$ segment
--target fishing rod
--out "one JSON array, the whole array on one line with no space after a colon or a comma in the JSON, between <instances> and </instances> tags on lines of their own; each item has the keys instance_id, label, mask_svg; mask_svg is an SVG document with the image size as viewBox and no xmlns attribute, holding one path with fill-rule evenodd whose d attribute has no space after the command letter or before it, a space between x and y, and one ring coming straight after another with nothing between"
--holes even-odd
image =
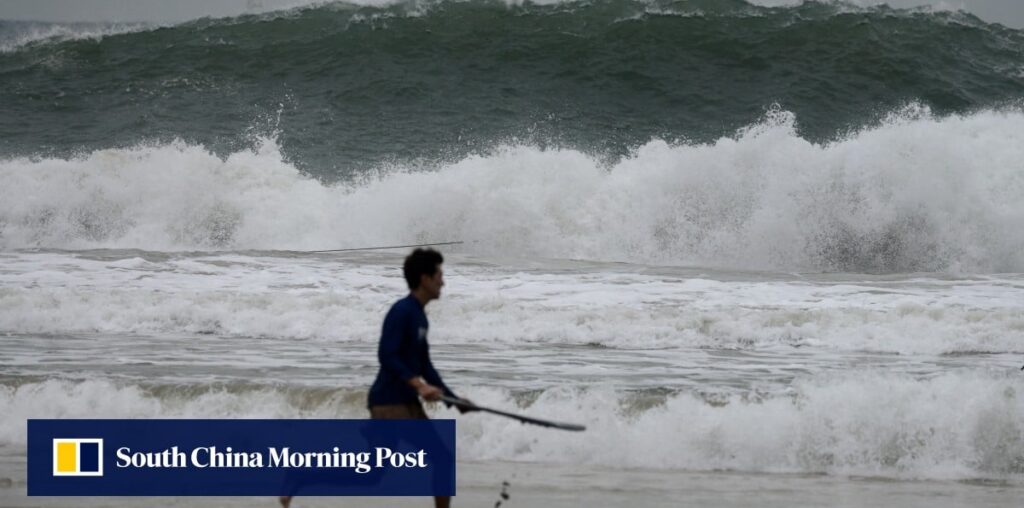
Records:
<instances>
[{"instance_id":1,"label":"fishing rod","mask_svg":"<svg viewBox=\"0 0 1024 508\"><path fill-rule=\"evenodd\" d=\"M516 414L491 408L480 406L462 399L442 395L441 400L457 407L469 410L478 410L514 419L522 423L536 425L545 427L571 431L583 431L587 428L583 425L552 421Z\"/></svg>"},{"instance_id":2,"label":"fishing rod","mask_svg":"<svg viewBox=\"0 0 1024 508\"><path fill-rule=\"evenodd\" d=\"M464 241L453 241L449 242L443 242L407 245L389 246L366 247L328 250L302 251L306 253L320 253L343 252L375 250L395 249L404 248L439 246L452 245L457 245L465 243Z\"/></svg>"}]
</instances>

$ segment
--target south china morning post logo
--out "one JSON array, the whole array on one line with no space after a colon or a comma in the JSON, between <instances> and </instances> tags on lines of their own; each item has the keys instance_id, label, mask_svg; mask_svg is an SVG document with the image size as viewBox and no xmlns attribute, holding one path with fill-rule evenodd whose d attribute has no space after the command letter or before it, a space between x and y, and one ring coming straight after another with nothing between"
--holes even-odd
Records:
<instances>
[{"instance_id":1,"label":"south china morning post logo","mask_svg":"<svg viewBox=\"0 0 1024 508\"><path fill-rule=\"evenodd\" d=\"M343 496L388 496L455 495L455 421L448 420L29 420L27 447L28 495L94 496L99 495L156 496L260 495Z\"/></svg>"},{"instance_id":2,"label":"south china morning post logo","mask_svg":"<svg viewBox=\"0 0 1024 508\"><path fill-rule=\"evenodd\" d=\"M52 476L103 476L103 439L95 438L54 438L52 442L53 465Z\"/></svg>"},{"instance_id":3,"label":"south china morning post logo","mask_svg":"<svg viewBox=\"0 0 1024 508\"><path fill-rule=\"evenodd\" d=\"M265 452L236 450L231 447L203 446L187 450L175 446L161 451L134 451L128 447L121 447L116 450L115 468L236 468L240 469L257 468L281 468L350 469L359 474L367 474L378 468L428 468L427 453L424 449L401 453L386 447L375 447L373 451L346 451L337 446L325 451L294 451L287 447L280 448L270 447Z\"/></svg>"}]
</instances>

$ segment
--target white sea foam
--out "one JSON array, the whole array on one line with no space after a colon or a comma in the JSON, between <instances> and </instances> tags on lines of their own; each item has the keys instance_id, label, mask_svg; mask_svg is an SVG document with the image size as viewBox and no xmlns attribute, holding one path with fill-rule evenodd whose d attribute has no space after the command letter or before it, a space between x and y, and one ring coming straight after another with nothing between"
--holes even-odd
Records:
<instances>
[{"instance_id":1,"label":"white sea foam","mask_svg":"<svg viewBox=\"0 0 1024 508\"><path fill-rule=\"evenodd\" d=\"M874 372L836 376L820 375L795 383L791 394L767 398L736 396L711 403L687 393L669 396L663 403L637 410L632 395L598 387L586 390L550 389L520 408L506 390L479 387L467 393L479 404L510 409L543 417L588 424L588 431L580 434L541 429L490 415L476 414L459 417L459 453L462 460L512 460L634 468L858 474L906 478L1024 478L1024 379L993 374L951 372L923 380ZM343 390L317 397L318 404L309 405L309 399L274 388L232 392L217 388L169 390L157 394L150 389L103 380L77 382L52 380L0 388L0 445L23 445L26 418L170 418L189 417L212 418L288 417L365 418L362 394ZM453 410L434 409L437 417L456 417Z\"/></svg>"},{"instance_id":2,"label":"white sea foam","mask_svg":"<svg viewBox=\"0 0 1024 508\"><path fill-rule=\"evenodd\" d=\"M563 462L580 461L618 467L657 467L788 472L816 472L936 478L1012 475L1019 478L1024 471L1024 404L1018 394L1024 387L1020 378L950 373L923 381L875 372L835 377L820 376L795 383L793 396L761 399L738 396L712 404L688 394L671 397L662 405L637 413L625 412L614 394L598 391L581 395L566 391L547 391L529 409L533 412L572 421L587 421L590 425L587 434L542 433L501 420L461 419L460 433L480 439L462 439L459 447L468 455L489 459L511 456L524 460ZM499 396L476 396L480 403L502 402Z\"/></svg>"},{"instance_id":3,"label":"white sea foam","mask_svg":"<svg viewBox=\"0 0 1024 508\"><path fill-rule=\"evenodd\" d=\"M160 392L134 385L125 385L106 380L71 381L52 379L42 382L0 387L0 407L4 408L0 430L0 444L24 444L25 420L32 418L294 418L302 417L365 418L365 394L360 397L340 393L314 397L318 404L311 406L307 397L285 389L263 388L241 391L201 386L184 386L177 389L165 388Z\"/></svg>"},{"instance_id":4,"label":"white sea foam","mask_svg":"<svg viewBox=\"0 0 1024 508\"><path fill-rule=\"evenodd\" d=\"M108 36L143 31L152 29L154 25L147 23L48 23L24 22L8 26L5 32L0 33L0 53L10 53L32 44L44 42L59 42L71 40L99 40Z\"/></svg>"},{"instance_id":5,"label":"white sea foam","mask_svg":"<svg viewBox=\"0 0 1024 508\"><path fill-rule=\"evenodd\" d=\"M654 140L610 168L578 151L512 146L425 172L395 170L361 184L324 185L287 164L273 142L220 159L203 148L182 143L98 151L76 159L10 159L0 163L0 246L6 249L30 247L82 248L101 247L171 250L203 248L316 249L464 239L469 253L788 270L1024 272L1024 183L1018 162L1024 159L1024 113L988 112L939 119L912 108L879 126L827 145L814 144L796 135L793 116L780 112L732 137L704 145L672 145Z\"/></svg>"},{"instance_id":6,"label":"white sea foam","mask_svg":"<svg viewBox=\"0 0 1024 508\"><path fill-rule=\"evenodd\" d=\"M730 273L647 275L629 272L643 267L617 266L552 272L480 266L453 256L449 261L446 297L429 308L435 337L448 344L594 344L619 348L686 348L699 347L745 349L778 346L819 346L827 349L931 354L965 352L1024 352L1024 280L1019 276L949 279L906 277L848 279L825 276L783 280ZM122 259L91 259L65 254L21 253L4 255L0 284L0 332L61 334L72 333L210 334L224 336L312 339L369 344L377 341L380 316L405 288L396 266L400 258L385 258L373 263L356 259L304 257L251 257L234 254L187 256L146 260L126 254Z\"/></svg>"}]
</instances>

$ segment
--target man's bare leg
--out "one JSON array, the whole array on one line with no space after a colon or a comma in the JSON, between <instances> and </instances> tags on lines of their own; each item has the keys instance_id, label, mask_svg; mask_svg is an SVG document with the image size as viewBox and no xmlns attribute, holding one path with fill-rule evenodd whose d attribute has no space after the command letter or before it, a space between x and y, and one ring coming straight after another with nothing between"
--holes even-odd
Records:
<instances>
[{"instance_id":1,"label":"man's bare leg","mask_svg":"<svg viewBox=\"0 0 1024 508\"><path fill-rule=\"evenodd\" d=\"M434 496L435 504L435 508L449 508L450 504L450 496Z\"/></svg>"},{"instance_id":2,"label":"man's bare leg","mask_svg":"<svg viewBox=\"0 0 1024 508\"><path fill-rule=\"evenodd\" d=\"M291 500L292 500L292 496L279 496L279 501L283 508L289 508Z\"/></svg>"}]
</instances>

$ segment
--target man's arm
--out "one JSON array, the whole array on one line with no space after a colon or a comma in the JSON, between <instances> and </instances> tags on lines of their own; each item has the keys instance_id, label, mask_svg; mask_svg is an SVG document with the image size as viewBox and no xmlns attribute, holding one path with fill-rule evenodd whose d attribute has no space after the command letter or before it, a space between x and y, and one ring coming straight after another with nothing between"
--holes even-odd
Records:
<instances>
[{"instance_id":1,"label":"man's arm","mask_svg":"<svg viewBox=\"0 0 1024 508\"><path fill-rule=\"evenodd\" d=\"M447 386L443 381L438 373L432 364L429 355L425 360L425 368L424 379L430 384L440 388L445 396L455 398L459 398Z\"/></svg>"},{"instance_id":2,"label":"man's arm","mask_svg":"<svg viewBox=\"0 0 1024 508\"><path fill-rule=\"evenodd\" d=\"M459 397L452 392L443 381L430 360L428 355L425 360L426 372L424 376L427 381L439 388L445 396L455 399L459 399L466 403L465 405L456 405L460 413L465 413L478 410L474 408L472 401ZM454 404L445 400L446 407L450 407Z\"/></svg>"}]
</instances>

